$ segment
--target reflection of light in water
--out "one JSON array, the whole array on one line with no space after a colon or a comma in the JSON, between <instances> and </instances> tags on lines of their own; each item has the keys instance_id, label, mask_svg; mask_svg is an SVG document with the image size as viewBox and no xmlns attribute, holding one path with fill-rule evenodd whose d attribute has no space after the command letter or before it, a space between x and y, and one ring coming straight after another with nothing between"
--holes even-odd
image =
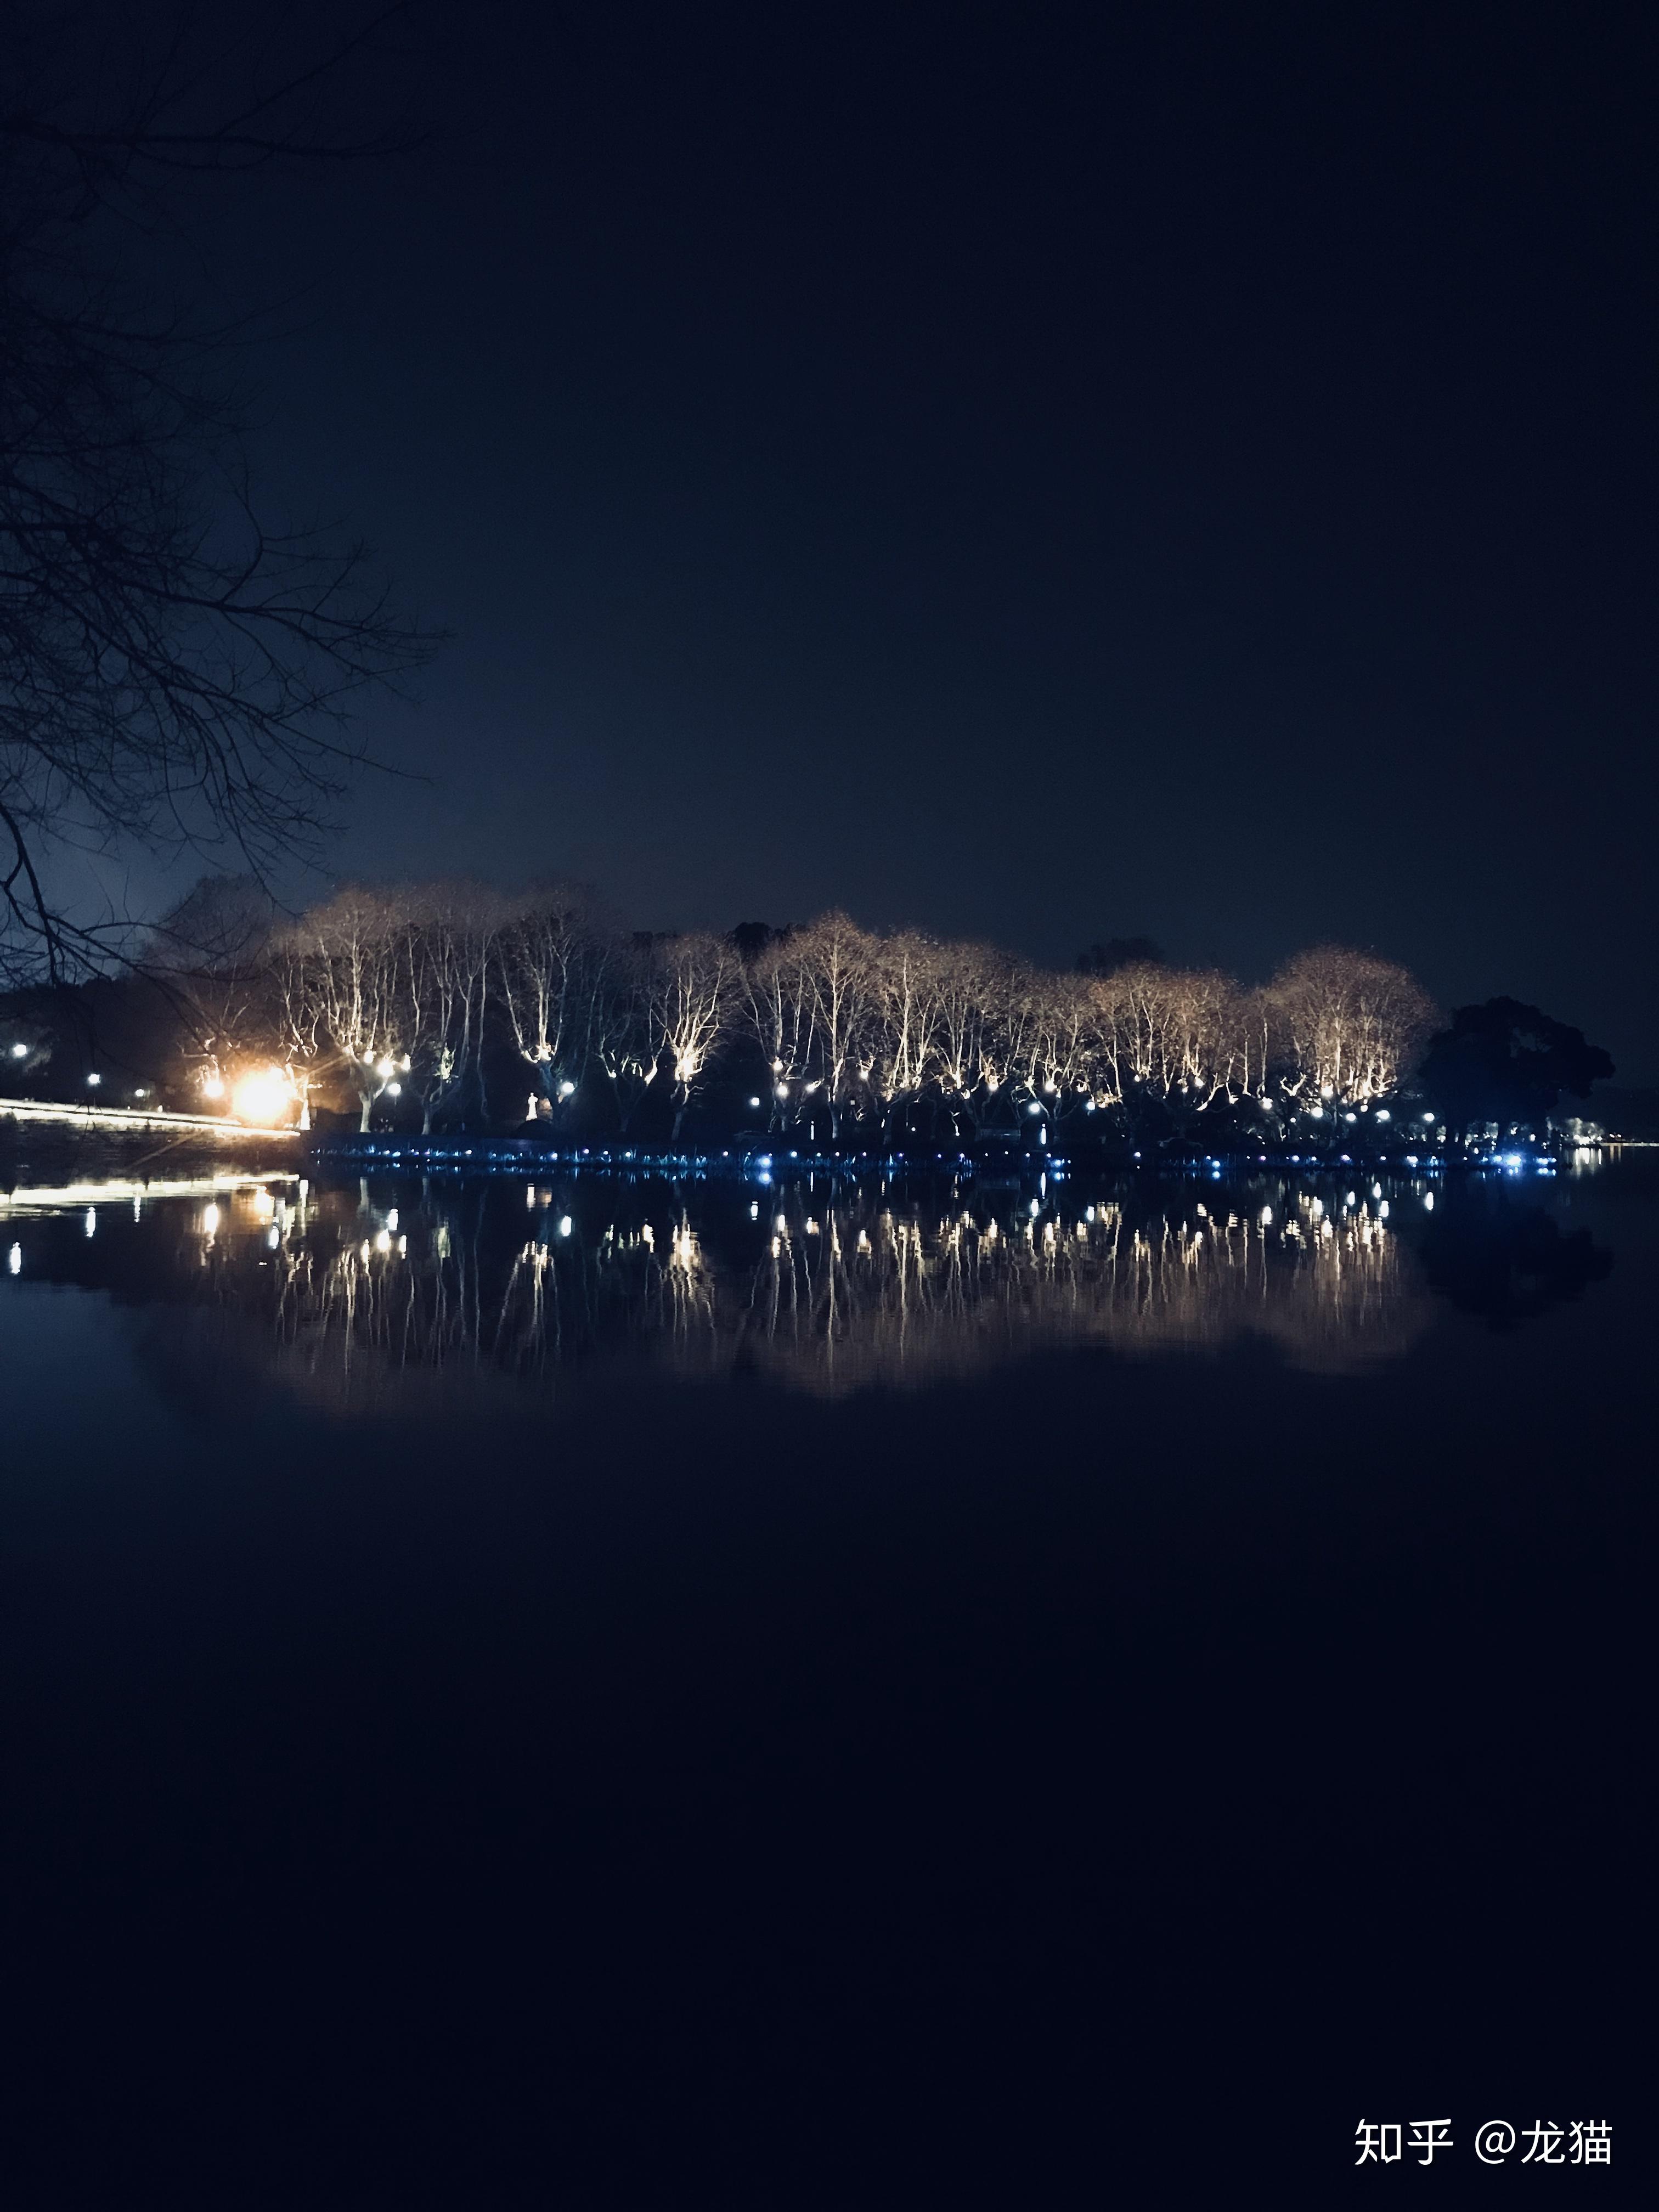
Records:
<instances>
[{"instance_id":1,"label":"reflection of light in water","mask_svg":"<svg viewBox=\"0 0 1659 2212\"><path fill-rule=\"evenodd\" d=\"M326 1257L291 1250L282 1325L320 1375L331 1355L337 1376L372 1347L400 1366L472 1364L519 1371L643 1358L718 1376L739 1358L788 1383L831 1392L873 1382L926 1384L1046 1346L1095 1346L1129 1353L1216 1350L1249 1336L1274 1342L1294 1365L1336 1372L1363 1368L1405 1349L1429 1310L1411 1258L1381 1218L1368 1210L1333 1217L1317 1198L1287 1195L1280 1220L1263 1205L1220 1219L1176 1198L1169 1212L1133 1223L1116 1202L1032 1231L1014 1238L965 1214L923 1219L850 1193L805 1233L805 1212L781 1213L757 1262L728 1252L715 1259L686 1215L664 1237L615 1224L580 1239L533 1240L489 1267L459 1206L415 1238L345 1241Z\"/></svg>"},{"instance_id":2,"label":"reflection of light in water","mask_svg":"<svg viewBox=\"0 0 1659 2212\"><path fill-rule=\"evenodd\" d=\"M21 1186L8 1193L0 1190L0 1214L61 1212L98 1205L131 1201L137 1218L140 1218L137 1210L145 1200L224 1195L262 1188L271 1178L261 1178L258 1183L246 1176L222 1174L198 1177L146 1179L117 1178L78 1181L54 1186Z\"/></svg>"},{"instance_id":3,"label":"reflection of light in water","mask_svg":"<svg viewBox=\"0 0 1659 2212\"><path fill-rule=\"evenodd\" d=\"M1376 1210L1338 1211L1340 1191L1322 1198L1284 1182L1238 1187L1233 1212L1219 1212L1187 1189L1169 1189L1162 1212L1140 1195L1076 1207L1058 1200L1038 1231L1024 1194L990 1199L1003 1216L963 1209L960 1194L929 1210L900 1207L867 1188L817 1194L806 1234L808 1190L786 1187L780 1212L752 1227L744 1195L709 1194L694 1218L680 1202L653 1228L606 1191L578 1237L573 1216L501 1203L509 1194L465 1186L363 1221L355 1190L301 1193L299 1206L222 1192L191 1219L190 1267L202 1297L222 1311L240 1304L276 1325L261 1340L294 1380L331 1397L424 1369L448 1391L463 1374L530 1374L660 1365L681 1373L723 1376L738 1362L787 1384L822 1392L960 1378L1032 1351L1087 1346L1133 1355L1216 1351L1249 1338L1273 1343L1293 1365L1335 1372L1359 1370L1404 1351L1430 1311L1414 1260ZM166 1249L166 1211L146 1207L143 1228L154 1249Z\"/></svg>"}]
</instances>

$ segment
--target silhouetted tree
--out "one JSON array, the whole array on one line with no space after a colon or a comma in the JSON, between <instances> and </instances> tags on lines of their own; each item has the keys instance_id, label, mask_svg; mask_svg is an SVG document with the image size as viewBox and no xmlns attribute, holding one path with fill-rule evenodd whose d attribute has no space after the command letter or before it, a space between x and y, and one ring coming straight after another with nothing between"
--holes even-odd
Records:
<instances>
[{"instance_id":1,"label":"silhouetted tree","mask_svg":"<svg viewBox=\"0 0 1659 2212\"><path fill-rule=\"evenodd\" d=\"M1547 1118L1564 1094L1587 1099L1595 1083L1612 1079L1614 1063L1604 1048L1589 1044L1581 1030L1551 1018L1537 1007L1505 997L1455 1010L1450 1027L1432 1037L1419 1073L1425 1097L1449 1125L1465 1128L1474 1122L1540 1123Z\"/></svg>"},{"instance_id":2,"label":"silhouetted tree","mask_svg":"<svg viewBox=\"0 0 1659 2212\"><path fill-rule=\"evenodd\" d=\"M173 10L17 6L0 33L0 976L60 978L124 941L120 925L74 921L52 893L50 854L62 845L228 843L255 873L316 842L353 755L346 719L358 693L420 665L431 641L391 610L357 546L273 526L251 488L234 384L233 334L204 319L189 297L161 296L159 258L146 287L129 274L142 237L172 233L187 184L276 160L368 150L316 128L318 87L355 42L349 34L285 82L260 77L258 41L182 4Z\"/></svg>"},{"instance_id":3,"label":"silhouetted tree","mask_svg":"<svg viewBox=\"0 0 1659 2212\"><path fill-rule=\"evenodd\" d=\"M162 995L179 1021L189 1072L210 1100L222 1095L232 1059L238 1052L261 1042L272 1031L271 970L265 957L276 930L277 911L268 892L251 876L204 875L151 929L138 956L137 967Z\"/></svg>"},{"instance_id":4,"label":"silhouetted tree","mask_svg":"<svg viewBox=\"0 0 1659 2212\"><path fill-rule=\"evenodd\" d=\"M1146 936L1132 936L1095 942L1080 952L1075 963L1077 972L1105 978L1130 965L1163 964L1164 954L1155 941Z\"/></svg>"}]
</instances>

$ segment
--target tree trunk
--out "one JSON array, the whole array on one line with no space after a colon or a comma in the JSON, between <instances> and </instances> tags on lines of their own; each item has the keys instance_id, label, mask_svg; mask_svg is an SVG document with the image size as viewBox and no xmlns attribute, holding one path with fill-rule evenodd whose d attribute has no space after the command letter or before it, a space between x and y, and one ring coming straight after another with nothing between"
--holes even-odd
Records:
<instances>
[{"instance_id":1,"label":"tree trunk","mask_svg":"<svg viewBox=\"0 0 1659 2212\"><path fill-rule=\"evenodd\" d=\"M369 1130L373 1097L368 1094L361 1094L360 1133L368 1133Z\"/></svg>"}]
</instances>

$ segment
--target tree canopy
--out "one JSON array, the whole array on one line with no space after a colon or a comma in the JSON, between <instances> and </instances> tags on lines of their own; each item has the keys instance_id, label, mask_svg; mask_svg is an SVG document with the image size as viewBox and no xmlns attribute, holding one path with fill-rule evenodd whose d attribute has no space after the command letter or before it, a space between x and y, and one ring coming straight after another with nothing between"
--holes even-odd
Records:
<instances>
[{"instance_id":1,"label":"tree canopy","mask_svg":"<svg viewBox=\"0 0 1659 2212\"><path fill-rule=\"evenodd\" d=\"M1480 1120L1504 1123L1541 1122L1565 1095L1588 1099L1595 1082L1611 1079L1615 1066L1605 1048L1588 1043L1582 1030L1548 1016L1537 1006L1500 996L1454 1011L1450 1026L1431 1038L1420 1073L1425 1091L1447 1121L1464 1126Z\"/></svg>"}]
</instances>

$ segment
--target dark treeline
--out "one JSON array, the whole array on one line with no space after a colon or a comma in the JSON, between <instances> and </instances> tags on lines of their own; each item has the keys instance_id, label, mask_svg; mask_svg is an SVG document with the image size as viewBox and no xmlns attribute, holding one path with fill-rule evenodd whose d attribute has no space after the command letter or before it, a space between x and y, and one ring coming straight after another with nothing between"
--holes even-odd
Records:
<instances>
[{"instance_id":1,"label":"dark treeline","mask_svg":"<svg viewBox=\"0 0 1659 2212\"><path fill-rule=\"evenodd\" d=\"M246 878L205 878L158 927L131 979L102 986L102 1034L121 1033L122 1068L105 1094L114 1103L137 1091L179 1108L243 1097L304 1125L347 1115L360 1130L526 1125L651 1146L767 1131L823 1146L1018 1141L1029 1146L1194 1142L1211 1149L1298 1138L1311 1149L1396 1139L1406 1113L1434 1136L1541 1127L1563 1093L1583 1097L1612 1064L1577 1032L1510 1000L1460 1012L1449 1029L1406 969L1369 952L1326 944L1295 957L1261 988L1163 962L1146 939L1091 946L1072 971L1048 970L988 945L864 929L837 910L800 926L659 935L628 930L580 890L557 885L514 896L469 881L344 890L289 923ZM14 1002L3 1046L13 1076L72 1096L78 1064L52 1001Z\"/></svg>"}]
</instances>

